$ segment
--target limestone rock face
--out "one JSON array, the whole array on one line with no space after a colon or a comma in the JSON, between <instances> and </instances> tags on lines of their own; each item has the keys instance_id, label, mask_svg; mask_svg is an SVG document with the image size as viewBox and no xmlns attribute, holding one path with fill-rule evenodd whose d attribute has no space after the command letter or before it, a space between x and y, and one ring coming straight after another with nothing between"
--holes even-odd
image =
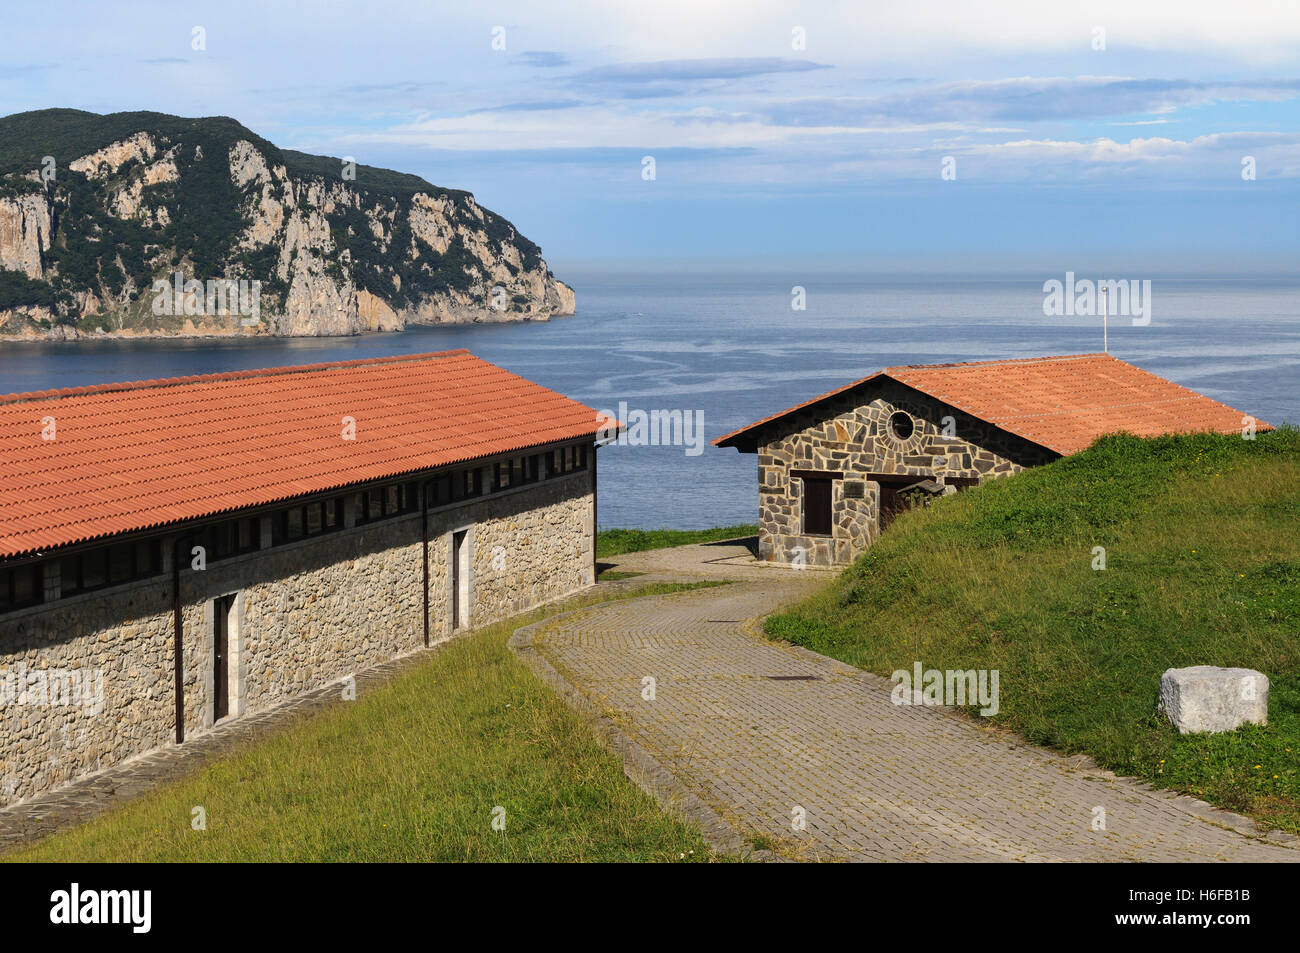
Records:
<instances>
[{"instance_id":1,"label":"limestone rock face","mask_svg":"<svg viewBox=\"0 0 1300 953\"><path fill-rule=\"evenodd\" d=\"M93 179L103 179L116 172L125 164L132 161L152 160L157 153L157 146L152 137L146 132L140 132L128 138L111 144L90 154L74 159L68 166L71 171L84 174Z\"/></svg>"},{"instance_id":2,"label":"limestone rock face","mask_svg":"<svg viewBox=\"0 0 1300 953\"><path fill-rule=\"evenodd\" d=\"M0 268L22 272L29 278L38 279L44 276L41 253L50 249L52 225L51 204L43 193L32 193L8 198L0 197Z\"/></svg>"},{"instance_id":3,"label":"limestone rock face","mask_svg":"<svg viewBox=\"0 0 1300 953\"><path fill-rule=\"evenodd\" d=\"M343 336L357 333L358 325L354 289L350 282L341 286L328 276L314 270L309 263L293 272L284 312L278 323L281 333L293 336Z\"/></svg>"},{"instance_id":4,"label":"limestone rock face","mask_svg":"<svg viewBox=\"0 0 1300 953\"><path fill-rule=\"evenodd\" d=\"M533 246L464 193L416 191L407 198L378 197L348 178L297 177L284 164L271 164L253 142L242 140L230 147L231 182L245 194L243 209L247 225L239 243L244 249L278 248L277 276L287 287L281 314L273 325L278 333L293 335L334 335L403 329L408 323L421 324L547 320L553 314L574 314L576 297L571 289L553 277ZM365 278L359 275L354 247L371 265Z\"/></svg>"},{"instance_id":5,"label":"limestone rock face","mask_svg":"<svg viewBox=\"0 0 1300 953\"><path fill-rule=\"evenodd\" d=\"M557 303L553 313L557 315L574 315L576 308L576 296L572 288L557 279L552 279L552 287Z\"/></svg>"},{"instance_id":6,"label":"limestone rock face","mask_svg":"<svg viewBox=\"0 0 1300 953\"><path fill-rule=\"evenodd\" d=\"M278 149L229 119L189 120L144 113L102 117L84 112L87 149L71 156L54 156L57 174L49 183L40 177L44 158L33 154L29 167L0 169L0 265L49 286L21 289L31 302L12 307L0 335L75 336L88 333L341 335L401 330L408 324L538 321L575 311L574 291L552 275L537 246L465 192L440 188L413 176ZM157 308L170 297L156 287L179 273L181 283L257 282L257 318L223 312L175 315ZM69 110L54 119L66 135Z\"/></svg>"},{"instance_id":7,"label":"limestone rock face","mask_svg":"<svg viewBox=\"0 0 1300 953\"><path fill-rule=\"evenodd\" d=\"M384 300L363 289L357 292L357 308L364 330L373 331L386 331L401 330L404 325L400 318Z\"/></svg>"},{"instance_id":8,"label":"limestone rock face","mask_svg":"<svg viewBox=\"0 0 1300 953\"><path fill-rule=\"evenodd\" d=\"M179 171L172 157L168 155L137 170L127 177L127 182L119 188L111 201L110 210L120 218L129 219L143 218L149 222L156 222L163 228L171 219L165 206L152 207L146 199L146 188L177 181L179 177Z\"/></svg>"},{"instance_id":9,"label":"limestone rock face","mask_svg":"<svg viewBox=\"0 0 1300 953\"><path fill-rule=\"evenodd\" d=\"M1229 731L1248 723L1267 725L1269 681L1263 673L1249 669L1195 666L1186 668L1166 670L1161 678L1160 693L1161 708L1180 733Z\"/></svg>"}]
</instances>

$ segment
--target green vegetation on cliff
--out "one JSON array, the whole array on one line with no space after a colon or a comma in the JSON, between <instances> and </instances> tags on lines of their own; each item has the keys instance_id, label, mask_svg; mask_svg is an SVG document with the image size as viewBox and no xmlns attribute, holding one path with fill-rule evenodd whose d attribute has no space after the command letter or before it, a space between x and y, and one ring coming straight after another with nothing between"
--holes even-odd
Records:
<instances>
[{"instance_id":1,"label":"green vegetation on cliff","mask_svg":"<svg viewBox=\"0 0 1300 953\"><path fill-rule=\"evenodd\" d=\"M509 221L476 204L469 192L438 187L417 176L364 165L346 168L341 159L282 150L229 117L185 118L152 112L125 112L102 115L71 109L51 109L0 117L0 204L0 213L29 244L20 250L29 284L4 278L0 299L12 308L49 308L58 322L75 326L87 312L114 313L120 323L151 324L152 283L180 268L187 279L243 278L260 281L264 313L291 309L294 281L309 280L300 293L304 309L350 295L353 288L366 290L399 311L451 305L471 310L488 308L488 286L504 283L511 309L527 313L536 303L537 278L550 276L537 245L520 235ZM73 170L75 161L142 135L148 136L148 155L130 154L98 170ZM232 169L232 149L243 141L256 153L241 179ZM426 205L415 223L413 205L421 193L437 205L435 213ZM47 183L31 178L53 159L53 180ZM41 248L30 247L34 233L41 233ZM291 235L288 222L300 215ZM8 249L8 262L20 254Z\"/></svg>"}]
</instances>

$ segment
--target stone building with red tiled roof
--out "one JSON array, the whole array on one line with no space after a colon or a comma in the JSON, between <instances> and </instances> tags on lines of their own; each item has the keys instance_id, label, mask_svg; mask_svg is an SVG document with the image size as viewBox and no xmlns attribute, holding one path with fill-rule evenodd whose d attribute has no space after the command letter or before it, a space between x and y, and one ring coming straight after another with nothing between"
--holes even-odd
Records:
<instances>
[{"instance_id":1,"label":"stone building with red tiled roof","mask_svg":"<svg viewBox=\"0 0 1300 953\"><path fill-rule=\"evenodd\" d=\"M1088 354L1014 360L892 367L757 421L713 441L715 445L758 454L760 558L784 564L841 565L859 556L914 496L954 491L1082 450L1103 434L1121 432L1144 436L1193 431L1240 432L1249 427L1265 431L1269 426L1225 405L1105 354Z\"/></svg>"},{"instance_id":2,"label":"stone building with red tiled roof","mask_svg":"<svg viewBox=\"0 0 1300 953\"><path fill-rule=\"evenodd\" d=\"M596 495L595 437L607 424L592 409L461 351L0 396L0 805L19 800L230 719L256 712L375 664L593 584Z\"/></svg>"}]
</instances>

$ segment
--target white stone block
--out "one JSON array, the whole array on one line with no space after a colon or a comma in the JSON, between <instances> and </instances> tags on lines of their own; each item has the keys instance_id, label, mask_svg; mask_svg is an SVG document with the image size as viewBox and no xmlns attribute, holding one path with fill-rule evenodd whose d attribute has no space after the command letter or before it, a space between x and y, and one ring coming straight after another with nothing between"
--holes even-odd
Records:
<instances>
[{"instance_id":1,"label":"white stone block","mask_svg":"<svg viewBox=\"0 0 1300 953\"><path fill-rule=\"evenodd\" d=\"M1269 679L1258 671L1241 668L1223 668L1208 666L1193 666L1187 668L1166 670L1162 675L1160 691L1161 707L1174 726L1182 733L1230 731L1246 723L1267 724Z\"/></svg>"}]
</instances>

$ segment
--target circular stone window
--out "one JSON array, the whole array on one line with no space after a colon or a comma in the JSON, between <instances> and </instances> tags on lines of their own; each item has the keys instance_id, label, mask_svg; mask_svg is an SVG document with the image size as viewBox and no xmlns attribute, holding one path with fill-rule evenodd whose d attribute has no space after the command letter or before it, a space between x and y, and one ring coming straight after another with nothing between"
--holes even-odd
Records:
<instances>
[{"instance_id":1,"label":"circular stone window","mask_svg":"<svg viewBox=\"0 0 1300 953\"><path fill-rule=\"evenodd\" d=\"M892 436L900 442L904 442L911 438L915 429L914 421L910 415L902 411L896 411L889 418L889 430Z\"/></svg>"}]
</instances>

